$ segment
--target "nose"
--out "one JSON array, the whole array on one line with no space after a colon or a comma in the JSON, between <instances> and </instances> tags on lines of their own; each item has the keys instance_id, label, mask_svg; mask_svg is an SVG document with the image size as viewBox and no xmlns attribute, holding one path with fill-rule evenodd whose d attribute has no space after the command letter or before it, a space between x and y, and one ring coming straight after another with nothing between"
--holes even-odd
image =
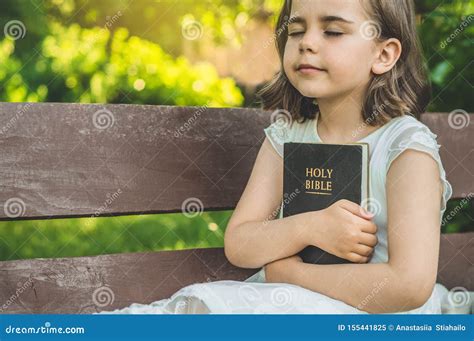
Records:
<instances>
[{"instance_id":1,"label":"nose","mask_svg":"<svg viewBox=\"0 0 474 341\"><path fill-rule=\"evenodd\" d=\"M306 52L315 53L318 51L318 44L314 34L311 34L311 32L307 31L304 35L300 41L299 46L299 52L302 53Z\"/></svg>"}]
</instances>

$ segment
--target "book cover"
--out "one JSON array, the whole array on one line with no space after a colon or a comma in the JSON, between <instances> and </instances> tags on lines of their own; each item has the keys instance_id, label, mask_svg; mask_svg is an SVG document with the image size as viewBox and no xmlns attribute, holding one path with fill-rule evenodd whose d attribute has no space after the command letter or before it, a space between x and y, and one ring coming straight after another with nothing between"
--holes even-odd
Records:
<instances>
[{"instance_id":1,"label":"book cover","mask_svg":"<svg viewBox=\"0 0 474 341\"><path fill-rule=\"evenodd\" d=\"M321 210L341 199L346 199L356 203L367 209L367 199L369 195L369 145L365 143L339 144L291 142L284 144L284 167L283 192L286 199L283 205L282 218L303 212ZM315 246L308 246L299 253L304 262L316 264L328 264L351 263L347 260L331 254Z\"/></svg>"}]
</instances>

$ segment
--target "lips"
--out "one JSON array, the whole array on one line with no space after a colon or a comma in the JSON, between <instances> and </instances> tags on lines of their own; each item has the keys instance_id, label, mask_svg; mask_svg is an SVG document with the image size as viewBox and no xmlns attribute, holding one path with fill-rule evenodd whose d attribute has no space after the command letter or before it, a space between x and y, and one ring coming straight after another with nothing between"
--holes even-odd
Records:
<instances>
[{"instance_id":1,"label":"lips","mask_svg":"<svg viewBox=\"0 0 474 341\"><path fill-rule=\"evenodd\" d=\"M297 67L297 71L324 71L324 69L322 69L310 64L299 64Z\"/></svg>"}]
</instances>

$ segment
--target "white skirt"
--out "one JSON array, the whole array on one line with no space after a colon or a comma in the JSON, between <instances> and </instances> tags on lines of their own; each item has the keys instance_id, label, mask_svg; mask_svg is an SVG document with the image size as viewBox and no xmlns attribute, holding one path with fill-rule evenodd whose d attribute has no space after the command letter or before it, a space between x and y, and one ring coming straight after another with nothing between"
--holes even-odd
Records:
<instances>
[{"instance_id":1,"label":"white skirt","mask_svg":"<svg viewBox=\"0 0 474 341\"><path fill-rule=\"evenodd\" d=\"M263 269L244 281L225 280L192 284L180 289L169 298L156 301L149 304L143 304L135 303L126 308L100 312L107 314L369 314L364 311L351 306L341 301L296 285L284 283L265 283ZM429 300L422 306L416 309L397 313L398 314L442 314L442 300L449 291L441 284L437 283Z\"/></svg>"}]
</instances>

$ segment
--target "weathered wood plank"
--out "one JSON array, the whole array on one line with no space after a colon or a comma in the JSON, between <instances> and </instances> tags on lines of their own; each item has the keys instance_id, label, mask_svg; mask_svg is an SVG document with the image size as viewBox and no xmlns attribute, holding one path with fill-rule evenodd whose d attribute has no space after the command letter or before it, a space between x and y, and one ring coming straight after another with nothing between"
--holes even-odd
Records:
<instances>
[{"instance_id":1,"label":"weathered wood plank","mask_svg":"<svg viewBox=\"0 0 474 341\"><path fill-rule=\"evenodd\" d=\"M234 208L248 179L259 148L264 138L263 128L270 124L270 113L253 109L161 106L142 105L35 103L0 103L0 120L3 126L0 130L0 200L3 204L10 200L9 214L0 209L0 220L38 218L179 212L186 199L195 197L198 205L208 210L221 210Z\"/></svg>"},{"instance_id":2,"label":"weathered wood plank","mask_svg":"<svg viewBox=\"0 0 474 341\"><path fill-rule=\"evenodd\" d=\"M440 145L440 154L447 177L453 188L453 194L452 198L460 198L467 197L470 193L474 193L474 114L458 113L454 112L451 116L447 113L426 113L421 116L421 121L427 125L438 136L437 140Z\"/></svg>"},{"instance_id":3,"label":"weathered wood plank","mask_svg":"<svg viewBox=\"0 0 474 341\"><path fill-rule=\"evenodd\" d=\"M270 124L270 112L254 109L161 106L141 105L39 103L0 103L0 119L3 125L0 130L0 199L9 209L0 211L0 220L86 216L180 212L186 199L195 198L199 206L209 210L234 209L247 181L257 153L264 137L263 128ZM446 113L426 113L421 119L436 133L442 146L441 154L448 177L454 188L454 198L474 192L472 169L474 163L473 124L458 130L451 128Z\"/></svg>"},{"instance_id":4,"label":"weathered wood plank","mask_svg":"<svg viewBox=\"0 0 474 341\"><path fill-rule=\"evenodd\" d=\"M449 289L460 286L465 288L470 291L474 291L474 232L463 233L442 234L441 237L439 262L438 267L438 282L443 284Z\"/></svg>"},{"instance_id":5,"label":"weathered wood plank","mask_svg":"<svg viewBox=\"0 0 474 341\"><path fill-rule=\"evenodd\" d=\"M0 263L0 302L4 313L90 313L102 310L111 310L127 306L134 302L147 303L169 297L180 288L193 283L222 280L243 280L255 273L258 269L244 269L235 267L227 261L222 248L213 248L177 251L165 251L152 253L119 254L102 256L53 259L42 259L7 261ZM460 286L474 292L474 232L442 235L441 240L439 268L437 282L443 284L449 289Z\"/></svg>"},{"instance_id":6,"label":"weathered wood plank","mask_svg":"<svg viewBox=\"0 0 474 341\"><path fill-rule=\"evenodd\" d=\"M0 262L0 308L3 313L90 313L102 310L111 310L129 305L134 302L147 303L169 297L180 288L193 283L225 279L234 280L244 280L258 270L237 268L228 262L222 248L211 248L209 249L197 249L143 253L105 255L101 256L51 259L38 259Z\"/></svg>"}]
</instances>

